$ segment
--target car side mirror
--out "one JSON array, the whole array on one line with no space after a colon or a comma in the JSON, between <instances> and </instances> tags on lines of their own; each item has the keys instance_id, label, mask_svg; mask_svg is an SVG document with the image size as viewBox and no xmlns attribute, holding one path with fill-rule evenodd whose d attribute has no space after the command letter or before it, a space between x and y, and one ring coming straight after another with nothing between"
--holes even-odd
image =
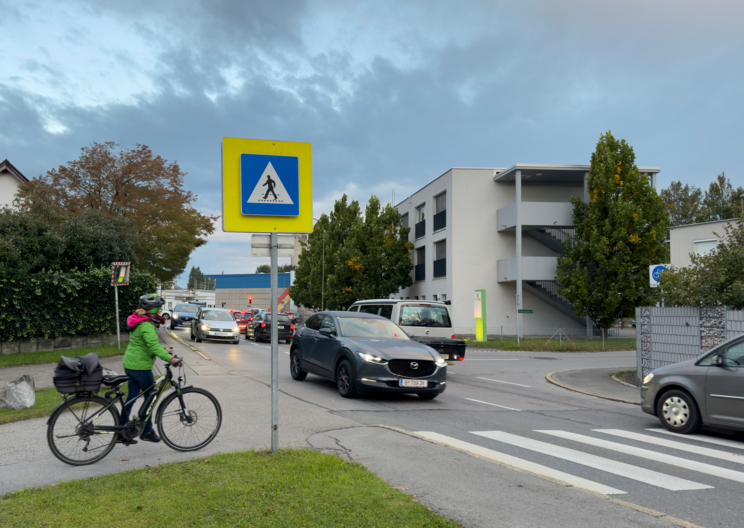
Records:
<instances>
[{"instance_id":1,"label":"car side mirror","mask_svg":"<svg viewBox=\"0 0 744 528\"><path fill-rule=\"evenodd\" d=\"M326 337L332 337L333 333L333 331L329 328L324 328L326 327L322 328L319 331L320 334Z\"/></svg>"},{"instance_id":2,"label":"car side mirror","mask_svg":"<svg viewBox=\"0 0 744 528\"><path fill-rule=\"evenodd\" d=\"M723 364L723 357L720 355L714 355L711 359L711 365L714 366L722 366Z\"/></svg>"}]
</instances>

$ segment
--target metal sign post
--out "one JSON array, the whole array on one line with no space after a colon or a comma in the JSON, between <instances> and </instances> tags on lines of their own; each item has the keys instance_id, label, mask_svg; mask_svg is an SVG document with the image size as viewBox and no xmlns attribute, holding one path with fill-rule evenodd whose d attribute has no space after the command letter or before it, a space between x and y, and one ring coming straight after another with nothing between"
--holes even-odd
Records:
<instances>
[{"instance_id":1,"label":"metal sign post","mask_svg":"<svg viewBox=\"0 0 744 528\"><path fill-rule=\"evenodd\" d=\"M119 308L118 295L118 287L122 286L126 286L129 284L130 264L129 262L114 262L112 265L112 271L111 284L114 288L115 298L115 306L117 335L117 346L119 351L121 349L120 334Z\"/></svg>"},{"instance_id":2,"label":"metal sign post","mask_svg":"<svg viewBox=\"0 0 744 528\"><path fill-rule=\"evenodd\" d=\"M278 325L278 248L278 238L276 233L271 233L271 305L272 309L271 326L271 408L272 430L271 439L272 453L278 453Z\"/></svg>"}]
</instances>

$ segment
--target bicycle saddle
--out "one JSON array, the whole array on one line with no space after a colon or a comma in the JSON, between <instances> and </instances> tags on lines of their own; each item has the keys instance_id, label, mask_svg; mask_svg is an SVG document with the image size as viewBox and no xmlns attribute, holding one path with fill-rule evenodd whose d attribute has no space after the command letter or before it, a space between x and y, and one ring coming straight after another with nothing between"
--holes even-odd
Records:
<instances>
[{"instance_id":1,"label":"bicycle saddle","mask_svg":"<svg viewBox=\"0 0 744 528\"><path fill-rule=\"evenodd\" d=\"M103 376L102 383L107 386L117 387L128 380L128 375L118 375L112 376Z\"/></svg>"}]
</instances>

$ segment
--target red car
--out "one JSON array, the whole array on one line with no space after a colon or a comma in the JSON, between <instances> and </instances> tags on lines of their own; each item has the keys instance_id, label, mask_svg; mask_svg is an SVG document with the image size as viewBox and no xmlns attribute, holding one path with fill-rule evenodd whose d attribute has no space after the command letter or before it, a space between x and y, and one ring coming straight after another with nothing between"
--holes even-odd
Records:
<instances>
[{"instance_id":1,"label":"red car","mask_svg":"<svg viewBox=\"0 0 744 528\"><path fill-rule=\"evenodd\" d=\"M231 310L234 318L239 327L241 332L245 332L245 327L249 324L253 317L252 312L245 311Z\"/></svg>"}]
</instances>

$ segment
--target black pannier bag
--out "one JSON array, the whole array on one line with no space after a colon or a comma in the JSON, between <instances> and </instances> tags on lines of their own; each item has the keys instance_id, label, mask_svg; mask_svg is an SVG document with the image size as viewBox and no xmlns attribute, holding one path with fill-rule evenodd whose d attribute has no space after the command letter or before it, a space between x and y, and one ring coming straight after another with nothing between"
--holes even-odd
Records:
<instances>
[{"instance_id":1,"label":"black pannier bag","mask_svg":"<svg viewBox=\"0 0 744 528\"><path fill-rule=\"evenodd\" d=\"M103 369L99 362L98 354L90 353L84 356L79 356L73 359L62 356L57 366L54 371L53 383L57 391L64 394L78 393L83 392L95 392L99 390L102 383L103 373Z\"/></svg>"}]
</instances>

